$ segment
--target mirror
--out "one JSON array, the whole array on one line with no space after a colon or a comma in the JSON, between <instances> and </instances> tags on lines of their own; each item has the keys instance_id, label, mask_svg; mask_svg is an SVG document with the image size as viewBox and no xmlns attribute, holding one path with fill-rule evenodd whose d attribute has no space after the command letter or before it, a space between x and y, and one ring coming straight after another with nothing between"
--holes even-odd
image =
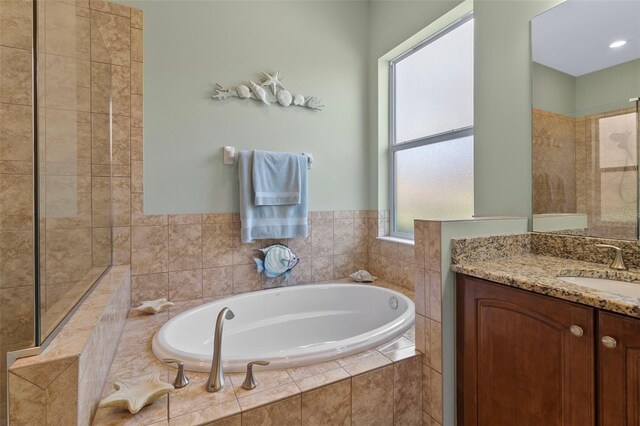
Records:
<instances>
[{"instance_id":1,"label":"mirror","mask_svg":"<svg viewBox=\"0 0 640 426\"><path fill-rule=\"evenodd\" d=\"M638 175L639 131L638 98L640 94L640 1L609 1L569 0L532 19L531 27L532 47L532 133L533 231L539 231L622 239L638 239L639 210L638 205Z\"/></svg>"}]
</instances>

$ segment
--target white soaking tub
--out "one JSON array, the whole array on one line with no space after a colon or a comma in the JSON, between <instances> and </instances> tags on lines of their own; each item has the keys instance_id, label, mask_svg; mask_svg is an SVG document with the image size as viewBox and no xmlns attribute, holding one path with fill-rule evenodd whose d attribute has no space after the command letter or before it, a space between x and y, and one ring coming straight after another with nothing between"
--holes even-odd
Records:
<instances>
[{"instance_id":1,"label":"white soaking tub","mask_svg":"<svg viewBox=\"0 0 640 426\"><path fill-rule=\"evenodd\" d=\"M186 370L208 372L211 368L215 322L218 314L223 307L229 307L236 317L225 321L222 342L222 357L224 372L243 372L248 362L258 360L270 361L269 369L282 369L328 361L375 347L402 334L414 324L415 309L413 301L396 291L371 285L349 284L316 284L274 289L243 294L222 299L188 310L169 320L155 335L152 345L154 354L159 358L173 358L183 360Z\"/></svg>"}]
</instances>

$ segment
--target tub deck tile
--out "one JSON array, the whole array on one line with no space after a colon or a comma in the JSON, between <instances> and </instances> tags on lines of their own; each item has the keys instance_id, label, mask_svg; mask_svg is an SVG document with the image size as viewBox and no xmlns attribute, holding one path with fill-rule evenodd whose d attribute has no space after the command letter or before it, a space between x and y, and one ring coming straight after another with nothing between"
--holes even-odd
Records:
<instances>
[{"instance_id":1,"label":"tub deck tile","mask_svg":"<svg viewBox=\"0 0 640 426\"><path fill-rule=\"evenodd\" d=\"M296 384L302 392L306 392L324 386L349 378L350 374L342 367L334 369L296 381Z\"/></svg>"},{"instance_id":2,"label":"tub deck tile","mask_svg":"<svg viewBox=\"0 0 640 426\"><path fill-rule=\"evenodd\" d=\"M294 396L302 393L295 383L291 383L285 385L262 391L249 395L238 398L238 401L243 412L249 410Z\"/></svg>"}]
</instances>

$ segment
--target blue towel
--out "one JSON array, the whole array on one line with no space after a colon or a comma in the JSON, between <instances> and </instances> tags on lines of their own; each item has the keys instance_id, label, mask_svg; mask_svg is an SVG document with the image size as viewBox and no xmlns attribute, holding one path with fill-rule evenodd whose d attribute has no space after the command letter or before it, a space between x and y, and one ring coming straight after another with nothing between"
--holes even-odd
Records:
<instances>
[{"instance_id":1,"label":"blue towel","mask_svg":"<svg viewBox=\"0 0 640 426\"><path fill-rule=\"evenodd\" d=\"M263 151L255 150L253 156L253 187L255 194L255 206L272 205L284 205L299 204L301 199L300 192L301 181L300 170L301 168L299 158L302 155L289 153Z\"/></svg>"},{"instance_id":2,"label":"blue towel","mask_svg":"<svg viewBox=\"0 0 640 426\"><path fill-rule=\"evenodd\" d=\"M302 237L308 237L308 205L307 188L308 176L306 164L307 160L305 156L298 156L301 181L300 189L301 195L299 204L275 206L255 206L252 175L253 151L240 151L238 155L240 190L241 240L245 244L257 239L276 239Z\"/></svg>"}]
</instances>

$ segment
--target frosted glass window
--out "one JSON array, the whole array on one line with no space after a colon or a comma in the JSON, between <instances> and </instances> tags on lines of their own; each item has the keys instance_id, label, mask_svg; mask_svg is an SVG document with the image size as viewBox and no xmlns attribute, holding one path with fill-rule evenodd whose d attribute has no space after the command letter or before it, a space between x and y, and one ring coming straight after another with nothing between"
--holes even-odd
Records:
<instances>
[{"instance_id":1,"label":"frosted glass window","mask_svg":"<svg viewBox=\"0 0 640 426\"><path fill-rule=\"evenodd\" d=\"M473 125L473 19L468 21L394 64L395 104L395 143L400 143Z\"/></svg>"},{"instance_id":2,"label":"frosted glass window","mask_svg":"<svg viewBox=\"0 0 640 426\"><path fill-rule=\"evenodd\" d=\"M473 136L439 142L399 151L395 153L396 175L396 232L413 233L413 223L415 218L470 218L473 214Z\"/></svg>"}]
</instances>

